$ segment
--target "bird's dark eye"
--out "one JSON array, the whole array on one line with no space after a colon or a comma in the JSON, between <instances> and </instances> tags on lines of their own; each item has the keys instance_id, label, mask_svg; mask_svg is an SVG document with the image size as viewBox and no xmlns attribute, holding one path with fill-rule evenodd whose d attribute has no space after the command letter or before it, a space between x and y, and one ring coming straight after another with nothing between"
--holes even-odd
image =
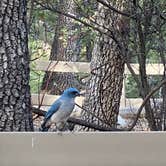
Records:
<instances>
[{"instance_id":1,"label":"bird's dark eye","mask_svg":"<svg viewBox=\"0 0 166 166\"><path fill-rule=\"evenodd\" d=\"M77 91L73 91L72 94L78 94L78 92Z\"/></svg>"}]
</instances>

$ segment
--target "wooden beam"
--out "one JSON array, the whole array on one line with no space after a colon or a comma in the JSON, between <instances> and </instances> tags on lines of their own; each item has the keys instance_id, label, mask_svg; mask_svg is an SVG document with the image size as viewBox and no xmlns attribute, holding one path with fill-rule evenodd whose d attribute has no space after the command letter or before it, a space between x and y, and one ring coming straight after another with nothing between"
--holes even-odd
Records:
<instances>
[{"instance_id":1,"label":"wooden beam","mask_svg":"<svg viewBox=\"0 0 166 166\"><path fill-rule=\"evenodd\" d=\"M41 104L41 105L46 106L52 105L54 101L58 98L60 97L57 95L49 95L45 94L43 100L42 104L41 103L43 94L40 94L40 96L37 94L32 94L31 97L32 101L32 105L37 105ZM139 107L143 100L140 98L126 98L125 100L125 104L124 101L122 101L120 106L121 108L126 107L132 106L133 107ZM76 99L76 103L80 105L82 105L84 98L85 97L77 97Z\"/></svg>"},{"instance_id":2,"label":"wooden beam","mask_svg":"<svg viewBox=\"0 0 166 166\"><path fill-rule=\"evenodd\" d=\"M146 64L146 69L147 75L162 75L164 71L164 67L163 64ZM131 64L131 66L137 75L139 75L139 64ZM125 67L125 72L126 76L128 74L130 74L130 72L127 67L126 65Z\"/></svg>"},{"instance_id":3,"label":"wooden beam","mask_svg":"<svg viewBox=\"0 0 166 166\"><path fill-rule=\"evenodd\" d=\"M86 62L76 62L58 61L43 61L39 60L37 61L36 62L36 70L45 71L63 72L68 72L81 73L79 72L86 73L90 73L90 63ZM164 70L163 64L146 64L147 69L146 67L147 73L149 75L162 75ZM137 75L139 75L139 64L131 64L132 67ZM125 67L125 74L130 74L130 72L127 67L126 65Z\"/></svg>"},{"instance_id":4,"label":"wooden beam","mask_svg":"<svg viewBox=\"0 0 166 166\"><path fill-rule=\"evenodd\" d=\"M39 59L36 63L36 70L46 71L63 72L73 72L78 73L82 72L85 73L89 73L90 71L90 63L82 62L75 62L59 61L39 61Z\"/></svg>"},{"instance_id":5,"label":"wooden beam","mask_svg":"<svg viewBox=\"0 0 166 166\"><path fill-rule=\"evenodd\" d=\"M40 105L47 106L52 105L55 100L59 98L59 96L57 95L44 95L44 99L43 96L43 94L38 95L40 94L33 94L32 93L31 98L32 105L37 105L42 104ZM76 99L76 103L80 105L82 105L82 104L84 97L77 97ZM43 97L43 101L42 99Z\"/></svg>"}]
</instances>

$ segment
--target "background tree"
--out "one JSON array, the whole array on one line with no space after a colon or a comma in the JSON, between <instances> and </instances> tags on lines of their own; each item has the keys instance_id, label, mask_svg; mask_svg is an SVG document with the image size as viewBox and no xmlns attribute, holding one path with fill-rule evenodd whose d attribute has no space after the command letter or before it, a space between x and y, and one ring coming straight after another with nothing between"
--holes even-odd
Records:
<instances>
[{"instance_id":1,"label":"background tree","mask_svg":"<svg viewBox=\"0 0 166 166\"><path fill-rule=\"evenodd\" d=\"M55 33L52 45L51 55L50 56L50 60L63 61L76 61L79 59L81 43L80 42L80 37L81 33L79 33L80 31L80 25L76 23L73 19L66 17L61 14L58 14L57 22L55 30ZM77 76L73 73L68 73L46 72L46 73L43 80L42 86L41 88L51 94L61 94L61 92L65 89L69 87L75 87L79 89L82 87L77 79ZM68 11L66 12L71 13L77 17L76 9L74 1L70 1L62 0L58 3L59 8L62 12L64 11ZM48 80L49 82L48 87L47 84Z\"/></svg>"},{"instance_id":2,"label":"background tree","mask_svg":"<svg viewBox=\"0 0 166 166\"><path fill-rule=\"evenodd\" d=\"M0 58L1 56L0 63L0 131L33 131L33 124L32 120L30 95L29 78L29 60L30 58L28 52L28 42L26 16L26 0L12 0L8 1L4 0L0 0L0 16L1 14L0 23Z\"/></svg>"},{"instance_id":3,"label":"background tree","mask_svg":"<svg viewBox=\"0 0 166 166\"><path fill-rule=\"evenodd\" d=\"M148 1L134 1L133 5L132 6L132 13L136 16L136 20L131 20L131 27L130 44L128 57L128 61L129 63L134 61L139 63L139 77L132 73L132 75L137 84L137 86L139 94L142 98L144 100L145 98L152 89L154 85L153 82L155 82L155 78L152 77L147 75L146 66L146 64L155 59L157 59L154 61L162 62L164 63L166 57L164 55L165 50L162 45L161 42L161 37L162 39L162 43L166 42L164 37L163 37L165 29L165 18L163 17L164 9L162 6L165 6L165 2L161 0L156 2L147 0ZM154 107L156 102L159 104L158 102L154 100L152 101L148 100L145 106L146 119L147 119L149 126L150 130L161 130L162 122L163 112L158 112L158 108ZM161 78L160 78L156 80L158 81L163 79Z\"/></svg>"},{"instance_id":4,"label":"background tree","mask_svg":"<svg viewBox=\"0 0 166 166\"><path fill-rule=\"evenodd\" d=\"M83 112L82 117L87 120L96 124L106 126L116 127L119 110L120 101L122 90L123 81L124 65L124 61L122 51L120 48L119 41L125 46L127 41L127 24L129 23L127 19L118 14L106 7L100 4L98 8L97 23L106 29L107 34L98 34L94 47L92 55L91 68L91 76L88 85L85 102L84 103L84 108L91 112L97 116L95 117L86 112ZM113 1L111 4L121 11L126 10L128 4L124 1ZM118 25L124 21L125 23L123 27ZM118 37L118 42L117 40Z\"/></svg>"}]
</instances>

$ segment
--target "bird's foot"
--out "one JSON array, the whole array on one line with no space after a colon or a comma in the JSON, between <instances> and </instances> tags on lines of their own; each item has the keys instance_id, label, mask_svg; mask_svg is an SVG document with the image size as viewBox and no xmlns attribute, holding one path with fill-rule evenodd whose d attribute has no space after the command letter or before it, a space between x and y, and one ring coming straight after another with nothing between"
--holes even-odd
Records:
<instances>
[{"instance_id":1,"label":"bird's foot","mask_svg":"<svg viewBox=\"0 0 166 166\"><path fill-rule=\"evenodd\" d=\"M57 135L62 136L63 136L63 132L58 130L57 133Z\"/></svg>"}]
</instances>

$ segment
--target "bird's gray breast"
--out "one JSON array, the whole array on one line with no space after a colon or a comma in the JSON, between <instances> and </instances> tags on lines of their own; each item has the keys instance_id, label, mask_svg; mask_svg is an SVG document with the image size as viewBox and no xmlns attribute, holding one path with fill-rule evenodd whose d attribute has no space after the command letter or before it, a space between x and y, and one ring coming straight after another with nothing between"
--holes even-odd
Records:
<instances>
[{"instance_id":1,"label":"bird's gray breast","mask_svg":"<svg viewBox=\"0 0 166 166\"><path fill-rule=\"evenodd\" d=\"M53 114L51 118L51 121L54 123L65 122L68 118L72 112L74 108L75 104L74 100L69 100L67 101L61 101L61 105L58 110L58 111Z\"/></svg>"}]
</instances>

